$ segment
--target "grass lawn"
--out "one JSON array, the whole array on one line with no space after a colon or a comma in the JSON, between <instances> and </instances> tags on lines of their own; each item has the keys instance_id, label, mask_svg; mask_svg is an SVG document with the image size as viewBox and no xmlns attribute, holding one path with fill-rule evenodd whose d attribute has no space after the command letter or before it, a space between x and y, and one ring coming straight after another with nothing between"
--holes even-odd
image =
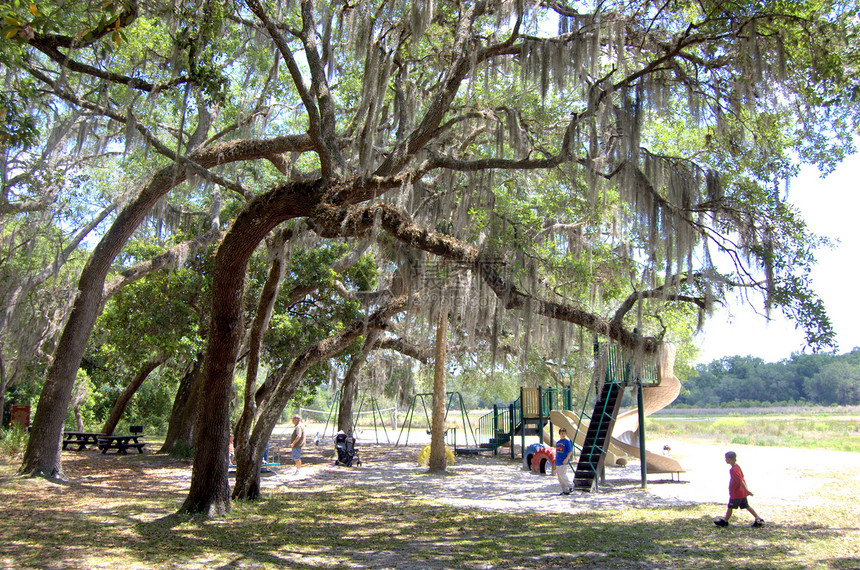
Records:
<instances>
[{"instance_id":1,"label":"grass lawn","mask_svg":"<svg viewBox=\"0 0 860 570\"><path fill-rule=\"evenodd\" d=\"M646 421L646 432L651 436L662 438L693 438L727 444L835 450L839 451L860 452L860 407L833 408L821 406L806 408L762 408L729 412L721 410L693 410L675 409L648 417Z\"/></svg>"},{"instance_id":2,"label":"grass lawn","mask_svg":"<svg viewBox=\"0 0 860 570\"><path fill-rule=\"evenodd\" d=\"M266 491L262 500L251 504L235 503L229 516L215 520L173 517L188 490L187 463L155 455L102 456L97 453L64 453L64 468L71 482L62 485L14 476L17 461L0 461L0 567L20 568L572 568L860 568L860 507L856 506L858 473L846 473L817 488L809 498L815 509L797 506L767 509L768 526L751 530L746 512L737 515L738 523L721 530L710 522L715 513L713 505L651 509L605 510L576 514L494 512L445 506L418 494L390 488L349 487L308 483Z\"/></svg>"}]
</instances>

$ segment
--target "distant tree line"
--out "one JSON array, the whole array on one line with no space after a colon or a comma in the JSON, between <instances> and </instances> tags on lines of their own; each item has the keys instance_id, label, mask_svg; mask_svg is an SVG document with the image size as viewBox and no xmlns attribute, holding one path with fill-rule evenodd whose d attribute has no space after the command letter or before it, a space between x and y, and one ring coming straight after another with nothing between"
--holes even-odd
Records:
<instances>
[{"instance_id":1,"label":"distant tree line","mask_svg":"<svg viewBox=\"0 0 860 570\"><path fill-rule=\"evenodd\" d=\"M828 354L794 354L791 358L775 363L766 363L762 359L750 356L737 356L727 357L697 366L683 384L682 392L675 404L696 407L740 407L763 404L860 405L860 348L855 348L850 352L842 355Z\"/></svg>"}]
</instances>

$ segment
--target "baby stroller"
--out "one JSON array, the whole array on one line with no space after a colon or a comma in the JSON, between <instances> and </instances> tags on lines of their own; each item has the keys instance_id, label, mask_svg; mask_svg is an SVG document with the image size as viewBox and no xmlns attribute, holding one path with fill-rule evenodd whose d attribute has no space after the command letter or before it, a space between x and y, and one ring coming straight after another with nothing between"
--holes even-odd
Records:
<instances>
[{"instance_id":1,"label":"baby stroller","mask_svg":"<svg viewBox=\"0 0 860 570\"><path fill-rule=\"evenodd\" d=\"M343 465L348 467L352 466L354 461L356 466L360 466L361 463L358 452L355 448L355 438L349 436L343 432L339 432L336 436L335 441L335 445L338 457L334 465Z\"/></svg>"}]
</instances>

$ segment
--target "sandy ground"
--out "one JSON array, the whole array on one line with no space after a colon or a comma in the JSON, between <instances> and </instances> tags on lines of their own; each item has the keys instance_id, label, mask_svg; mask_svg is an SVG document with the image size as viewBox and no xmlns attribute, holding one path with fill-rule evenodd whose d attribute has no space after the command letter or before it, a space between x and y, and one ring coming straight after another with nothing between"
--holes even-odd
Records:
<instances>
[{"instance_id":1,"label":"sandy ground","mask_svg":"<svg viewBox=\"0 0 860 570\"><path fill-rule=\"evenodd\" d=\"M349 468L334 465L334 448L325 444L305 447L303 468L297 475L288 456L282 465L264 475L263 488L287 487L310 492L320 486L337 485L374 487L380 489L394 489L459 507L507 511L570 512L679 505L714 504L716 515L721 514L728 497L728 466L724 460L725 447L695 442L672 442L672 454L688 470L673 482L669 474L653 474L648 477L647 488L643 489L639 462L632 459L626 467L606 468L606 482L597 493L575 493L561 497L555 476L542 476L524 470L520 459L487 455L476 457L457 457L446 476L428 475L426 467L417 466L416 458L421 446L398 447L358 441L357 446L362 466ZM767 518L768 507L799 505L816 507L816 490L839 476L844 482L846 474L855 482L856 500L860 500L860 453L834 452L777 448L733 446L750 488L755 494L750 501L762 517Z\"/></svg>"}]
</instances>

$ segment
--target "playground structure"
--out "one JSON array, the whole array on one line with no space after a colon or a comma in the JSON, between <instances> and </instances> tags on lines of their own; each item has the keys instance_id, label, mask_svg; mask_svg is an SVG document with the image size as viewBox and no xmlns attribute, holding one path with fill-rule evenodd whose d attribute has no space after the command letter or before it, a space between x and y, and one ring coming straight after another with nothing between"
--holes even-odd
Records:
<instances>
[{"instance_id":1,"label":"playground structure","mask_svg":"<svg viewBox=\"0 0 860 570\"><path fill-rule=\"evenodd\" d=\"M677 398L680 392L680 382L673 372L675 349L670 345L663 345L659 354L658 369L658 383L643 386L642 411L643 416L648 416L665 407ZM632 455L642 452L642 446L637 444L641 438L637 410L630 410L619 415L615 423L612 442L621 450ZM674 475L685 471L678 461L671 457L645 450L644 456L647 467L648 473L669 473Z\"/></svg>"},{"instance_id":2,"label":"playground structure","mask_svg":"<svg viewBox=\"0 0 860 570\"><path fill-rule=\"evenodd\" d=\"M656 360L637 359L613 346L603 347L595 346L595 352L598 356L595 389L597 396L592 413L587 416L584 411L581 418L588 421L585 438L575 472L573 488L588 491L598 491L599 481L605 480L605 463L613 447L640 458L642 483L643 489L647 484L647 473L679 474L685 470L675 459L649 452L645 449L644 420L645 416L665 407L676 398L680 390L680 382L674 375L675 347L665 343L660 345ZM635 409L619 415L622 397L626 388L636 389L637 405Z\"/></svg>"},{"instance_id":3,"label":"playground structure","mask_svg":"<svg viewBox=\"0 0 860 570\"><path fill-rule=\"evenodd\" d=\"M515 437L520 436L520 449L526 450L525 437L536 436L542 441L549 444L553 441L553 424L550 416L551 412L563 410L571 411L573 406L572 386L568 385L560 388L520 388L520 397L505 408L494 404L493 411L479 419L477 433L479 450L490 451L496 456L500 447L509 447L511 458L515 458Z\"/></svg>"},{"instance_id":4,"label":"playground structure","mask_svg":"<svg viewBox=\"0 0 860 570\"><path fill-rule=\"evenodd\" d=\"M546 473L554 454L552 447L554 428L565 427L579 456L574 477L574 488L596 492L600 481L605 481L605 467L607 462L611 465L626 465L628 456L638 457L641 463L642 485L647 486L647 473L668 473L675 477L686 470L673 458L645 450L644 418L671 403L679 395L680 383L673 373L675 350L672 345L662 344L655 360L642 358L638 361L614 346L601 347L595 343L596 364L594 388L596 398L590 411L587 398L579 414L574 412L571 386L552 388L521 388L520 398L505 409L495 406L492 412L478 420L479 448L498 454L499 447L510 446L511 459L515 457L515 437L520 436L524 465L537 472ZM637 397L637 408L619 414L622 397L626 388L635 389ZM525 436L537 436L543 444L526 445Z\"/></svg>"}]
</instances>

